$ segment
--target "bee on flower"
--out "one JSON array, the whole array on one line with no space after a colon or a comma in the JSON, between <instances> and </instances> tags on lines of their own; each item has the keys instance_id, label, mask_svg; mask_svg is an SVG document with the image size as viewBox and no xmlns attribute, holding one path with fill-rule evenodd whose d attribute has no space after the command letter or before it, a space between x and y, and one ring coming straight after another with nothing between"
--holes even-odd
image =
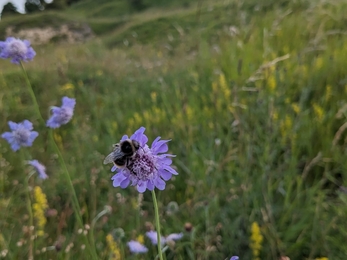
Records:
<instances>
[{"instance_id":1,"label":"bee on flower","mask_svg":"<svg viewBox=\"0 0 347 260\"><path fill-rule=\"evenodd\" d=\"M144 133L145 127L140 127L130 138L126 135L124 135L118 144L114 145L114 149L105 159L104 163L113 163L114 165L110 171L117 173L112 178L114 187L127 188L129 185L136 186L137 190L142 193L147 189L152 191L155 187L160 190L164 190L166 185L165 182L171 179L172 175L177 175L178 173L171 167L173 155L167 154L168 148L167 144L170 140L161 140L158 136L152 143L151 147L147 146L148 138Z\"/></svg>"}]
</instances>

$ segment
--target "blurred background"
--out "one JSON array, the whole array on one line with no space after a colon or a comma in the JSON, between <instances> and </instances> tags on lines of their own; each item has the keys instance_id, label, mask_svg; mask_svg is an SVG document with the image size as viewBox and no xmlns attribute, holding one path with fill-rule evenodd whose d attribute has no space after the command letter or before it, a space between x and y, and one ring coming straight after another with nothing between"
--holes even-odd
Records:
<instances>
[{"instance_id":1,"label":"blurred background","mask_svg":"<svg viewBox=\"0 0 347 260\"><path fill-rule=\"evenodd\" d=\"M29 182L29 204L26 196L25 179L30 170L23 162L22 154L11 150L5 139L0 138L0 258L9 259L91 259L83 235L92 243L100 259L155 259L156 249L144 234L152 228L154 215L150 191L140 195L133 186L125 189L112 187L110 166L101 163L124 134L130 135L141 126L145 127L150 143L158 136L170 140L169 152L178 156L172 160L179 175L168 181L165 190L157 192L163 236L183 231L184 237L166 250L166 259L229 259L234 254L243 259L346 259L347 171L346 148L347 134L347 2L342 0L165 0L54 0L4 4L0 24L1 42L10 36L29 40L37 54L33 60L24 64L43 115L48 119L50 106L60 106L62 96L77 98L75 112L71 122L54 131L54 136L68 167L81 209L84 228L79 228L72 206L72 198L55 152L48 143L47 129L39 122L21 67L0 59L0 133L9 131L7 121L20 122L28 118L40 134L32 146L23 149L28 157L37 159L46 166L49 179L43 181L33 176ZM47 201L44 211L44 226L36 217L30 225L30 210L36 200L35 187L40 187ZM140 241L150 249L147 254L133 255L125 244L131 240ZM35 233L40 228L44 235Z\"/></svg>"}]
</instances>

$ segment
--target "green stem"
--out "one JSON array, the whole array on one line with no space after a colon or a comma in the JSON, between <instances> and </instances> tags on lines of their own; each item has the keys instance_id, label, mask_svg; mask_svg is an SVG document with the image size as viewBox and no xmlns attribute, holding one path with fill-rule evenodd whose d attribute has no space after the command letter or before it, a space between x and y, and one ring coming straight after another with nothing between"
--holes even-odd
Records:
<instances>
[{"instance_id":1,"label":"green stem","mask_svg":"<svg viewBox=\"0 0 347 260\"><path fill-rule=\"evenodd\" d=\"M155 214L155 221L157 233L157 237L158 253L160 260L163 260L163 256L161 246L161 238L160 227L159 214L158 205L154 189L150 192L152 192L152 197L154 206Z\"/></svg>"},{"instance_id":2,"label":"green stem","mask_svg":"<svg viewBox=\"0 0 347 260\"><path fill-rule=\"evenodd\" d=\"M64 176L67 182L72 194L72 205L77 217L77 221L82 229L84 227L82 218L80 212L80 208L76 193L73 184L67 167L64 159L54 139L53 132L52 128L51 130L50 128L49 134L49 138L52 144L54 149L58 156L58 160L60 164L61 164L63 168ZM35 107L36 112L38 115L42 124L45 125L45 121L40 111L38 103L27 73L22 62L20 62L22 70L23 71L28 88L30 94ZM90 251L92 256L93 256L93 259L98 259L95 249L95 245L90 246L90 244L86 236L84 236L86 245Z\"/></svg>"},{"instance_id":3,"label":"green stem","mask_svg":"<svg viewBox=\"0 0 347 260\"><path fill-rule=\"evenodd\" d=\"M58 155L58 160L61 165L62 165L65 178L66 178L68 185L72 193L73 205L74 210L76 213L78 221L81 227L83 228L83 223L82 219L80 215L80 208L76 193L74 187L68 170L64 159L54 139L53 132L52 128L51 130L50 128L49 133L50 138L52 141L53 147L55 151Z\"/></svg>"},{"instance_id":4,"label":"green stem","mask_svg":"<svg viewBox=\"0 0 347 260\"><path fill-rule=\"evenodd\" d=\"M103 210L98 214L97 215L92 221L91 223L90 232L89 230L91 244L95 244L94 237L94 230L96 222L103 216L108 213L110 213L110 209L109 211L106 207L108 207L107 205L104 210Z\"/></svg>"},{"instance_id":5,"label":"green stem","mask_svg":"<svg viewBox=\"0 0 347 260\"><path fill-rule=\"evenodd\" d=\"M22 62L20 62L21 67L24 74L25 78L28 88L29 92L33 102L36 112L40 118L40 119L43 124L45 124L45 120L43 118L41 114L37 100L31 84L26 71Z\"/></svg>"}]
</instances>

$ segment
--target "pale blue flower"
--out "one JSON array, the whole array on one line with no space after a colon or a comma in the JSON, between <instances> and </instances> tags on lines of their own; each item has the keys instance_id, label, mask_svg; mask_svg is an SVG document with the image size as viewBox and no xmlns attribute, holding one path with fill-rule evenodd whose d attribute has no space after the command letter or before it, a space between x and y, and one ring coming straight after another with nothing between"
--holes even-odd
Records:
<instances>
[{"instance_id":1,"label":"pale blue flower","mask_svg":"<svg viewBox=\"0 0 347 260\"><path fill-rule=\"evenodd\" d=\"M2 138L6 139L9 144L11 145L11 150L15 151L19 150L21 146L25 146L27 147L32 146L33 141L35 140L39 133L35 131L31 131L33 130L33 125L30 121L26 120L22 121L24 122L17 123L10 121L9 120L8 124L12 132L6 132L1 135Z\"/></svg>"},{"instance_id":2,"label":"pale blue flower","mask_svg":"<svg viewBox=\"0 0 347 260\"><path fill-rule=\"evenodd\" d=\"M229 259L232 260L239 260L239 257L237 256L233 256Z\"/></svg>"},{"instance_id":3,"label":"pale blue flower","mask_svg":"<svg viewBox=\"0 0 347 260\"><path fill-rule=\"evenodd\" d=\"M47 121L46 125L51 128L58 128L62 125L67 124L71 119L73 115L76 102L75 98L70 98L66 96L62 98L62 105L61 107L57 107L55 106L51 107L52 116Z\"/></svg>"},{"instance_id":4,"label":"pale blue flower","mask_svg":"<svg viewBox=\"0 0 347 260\"><path fill-rule=\"evenodd\" d=\"M138 253L144 253L148 252L148 248L143 245L140 242L132 240L127 243L127 244L131 253L137 254Z\"/></svg>"},{"instance_id":5,"label":"pale blue flower","mask_svg":"<svg viewBox=\"0 0 347 260\"><path fill-rule=\"evenodd\" d=\"M156 231L148 231L147 233L146 231L146 236L150 239L152 244L155 245L157 245L158 244L157 233ZM162 235L161 237L161 244L164 245L165 243L165 239Z\"/></svg>"},{"instance_id":6,"label":"pale blue flower","mask_svg":"<svg viewBox=\"0 0 347 260\"><path fill-rule=\"evenodd\" d=\"M37 172L39 176L39 178L43 179L47 179L48 177L48 175L46 173L46 167L40 163L39 164L38 160L31 160L27 162L29 163L27 164L29 164L34 167Z\"/></svg>"},{"instance_id":7,"label":"pale blue flower","mask_svg":"<svg viewBox=\"0 0 347 260\"><path fill-rule=\"evenodd\" d=\"M152 191L155 187L160 190L164 190L166 185L165 182L171 179L172 175L177 175L178 173L171 167L172 161L170 157L174 157L173 155L167 154L168 148L167 142L171 140L160 140L160 136L154 140L150 149L147 143L148 139L146 135L144 134L145 128L141 127L129 138L138 142L140 146L125 168L118 168L116 164L111 168L111 172L118 171L112 178L114 187L127 188L129 185L136 186L138 191L142 193L147 189ZM122 141L129 139L127 135L124 135L121 140Z\"/></svg>"},{"instance_id":8,"label":"pale blue flower","mask_svg":"<svg viewBox=\"0 0 347 260\"><path fill-rule=\"evenodd\" d=\"M0 58L7 59L7 58L11 58L11 62L15 64L20 64L20 61L25 61L25 62L33 59L36 54L36 53L30 45L30 42L27 40L22 40L11 37L7 37L6 41L0 41Z\"/></svg>"},{"instance_id":9,"label":"pale blue flower","mask_svg":"<svg viewBox=\"0 0 347 260\"><path fill-rule=\"evenodd\" d=\"M171 234L166 237L161 236L161 244L163 245L167 243L169 241L175 241L181 239L183 237L183 233L175 233ZM156 231L148 231L147 233L146 231L146 236L150 239L152 244L155 245L157 245L158 244L157 233Z\"/></svg>"},{"instance_id":10,"label":"pale blue flower","mask_svg":"<svg viewBox=\"0 0 347 260\"><path fill-rule=\"evenodd\" d=\"M173 241L179 240L183 237L183 233L173 233L171 234L166 237L166 241L175 240Z\"/></svg>"}]
</instances>

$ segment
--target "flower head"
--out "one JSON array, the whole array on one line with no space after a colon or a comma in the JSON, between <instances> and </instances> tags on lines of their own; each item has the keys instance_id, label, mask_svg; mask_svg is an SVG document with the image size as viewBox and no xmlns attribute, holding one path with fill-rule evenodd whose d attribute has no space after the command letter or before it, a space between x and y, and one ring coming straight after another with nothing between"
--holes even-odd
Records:
<instances>
[{"instance_id":1,"label":"flower head","mask_svg":"<svg viewBox=\"0 0 347 260\"><path fill-rule=\"evenodd\" d=\"M251 239L250 237L251 242L250 246L253 252L253 254L254 258L255 258L259 257L262 246L263 236L262 236L260 228L257 222L253 222L251 228Z\"/></svg>"},{"instance_id":2,"label":"flower head","mask_svg":"<svg viewBox=\"0 0 347 260\"><path fill-rule=\"evenodd\" d=\"M33 205L33 214L37 222L37 234L38 236L42 236L44 235L44 231L43 230L47 221L45 216L45 212L48 208L48 205L46 197L42 190L38 185L34 189L34 198L35 202Z\"/></svg>"},{"instance_id":3,"label":"flower head","mask_svg":"<svg viewBox=\"0 0 347 260\"><path fill-rule=\"evenodd\" d=\"M15 123L11 121L7 122L12 132L6 132L1 135L2 138L6 139L11 146L12 150L15 151L19 150L21 146L25 146L27 147L32 146L33 141L35 140L38 135L38 132L34 131L30 131L33 129L33 125L30 121L26 120L23 120L25 121L19 123Z\"/></svg>"},{"instance_id":4,"label":"flower head","mask_svg":"<svg viewBox=\"0 0 347 260\"><path fill-rule=\"evenodd\" d=\"M37 172L39 176L39 178L43 179L47 179L48 177L46 173L46 167L40 163L39 164L38 160L30 160L29 162L28 160L28 164L32 165L35 169Z\"/></svg>"},{"instance_id":5,"label":"flower head","mask_svg":"<svg viewBox=\"0 0 347 260\"><path fill-rule=\"evenodd\" d=\"M112 259L117 260L118 260L122 259L120 249L118 244L110 233L106 237L106 241L110 251L111 251L112 257Z\"/></svg>"},{"instance_id":6,"label":"flower head","mask_svg":"<svg viewBox=\"0 0 347 260\"><path fill-rule=\"evenodd\" d=\"M239 260L239 257L237 256L233 256L229 259L232 260Z\"/></svg>"},{"instance_id":7,"label":"flower head","mask_svg":"<svg viewBox=\"0 0 347 260\"><path fill-rule=\"evenodd\" d=\"M131 253L137 254L138 253L144 253L148 252L148 249L143 245L139 242L137 241L132 240L127 243L127 244Z\"/></svg>"},{"instance_id":8,"label":"flower head","mask_svg":"<svg viewBox=\"0 0 347 260\"><path fill-rule=\"evenodd\" d=\"M51 128L57 128L64 124L67 124L71 119L73 115L74 109L76 102L74 98L69 98L65 96L65 97L62 98L62 106L60 107L53 106L51 109L52 115L47 122L46 125Z\"/></svg>"},{"instance_id":9,"label":"flower head","mask_svg":"<svg viewBox=\"0 0 347 260\"><path fill-rule=\"evenodd\" d=\"M152 244L155 245L159 244L158 243L157 232L155 231L151 231L153 230L146 232L146 236L150 239ZM162 235L161 237L161 245L164 245L165 243L165 239Z\"/></svg>"},{"instance_id":10,"label":"flower head","mask_svg":"<svg viewBox=\"0 0 347 260\"><path fill-rule=\"evenodd\" d=\"M11 37L7 37L6 41L0 41L0 58L7 59L7 58L11 58L11 62L15 64L19 64L21 60L22 61L26 61L25 62L33 59L36 54L36 53L30 45L30 42L27 40L22 40Z\"/></svg>"},{"instance_id":11,"label":"flower head","mask_svg":"<svg viewBox=\"0 0 347 260\"><path fill-rule=\"evenodd\" d=\"M148 139L146 135L144 134L145 128L141 127L129 138L138 142L140 147L136 152L129 160L126 167L122 168L118 168L116 164L111 168L111 172L118 171L112 178L114 187L126 188L130 184L137 187L137 190L142 193L147 189L152 190L156 187L160 190L165 190L165 181L169 180L172 176L179 174L170 166L172 163L171 157L174 155L165 154L168 150L167 140L160 140L160 136L154 140L150 149L147 143ZM129 139L127 135L124 135L121 140L122 141Z\"/></svg>"},{"instance_id":12,"label":"flower head","mask_svg":"<svg viewBox=\"0 0 347 260\"><path fill-rule=\"evenodd\" d=\"M161 236L161 244L163 245L169 242L169 241L173 241L181 239L183 237L183 233L175 233L171 234L166 237ZM147 233L146 231L146 236L150 239L152 244L155 245L157 245L158 244L157 233L156 231L148 231Z\"/></svg>"},{"instance_id":13,"label":"flower head","mask_svg":"<svg viewBox=\"0 0 347 260\"><path fill-rule=\"evenodd\" d=\"M183 233L175 233L171 234L166 237L166 241L173 241L181 239L183 237Z\"/></svg>"}]
</instances>

